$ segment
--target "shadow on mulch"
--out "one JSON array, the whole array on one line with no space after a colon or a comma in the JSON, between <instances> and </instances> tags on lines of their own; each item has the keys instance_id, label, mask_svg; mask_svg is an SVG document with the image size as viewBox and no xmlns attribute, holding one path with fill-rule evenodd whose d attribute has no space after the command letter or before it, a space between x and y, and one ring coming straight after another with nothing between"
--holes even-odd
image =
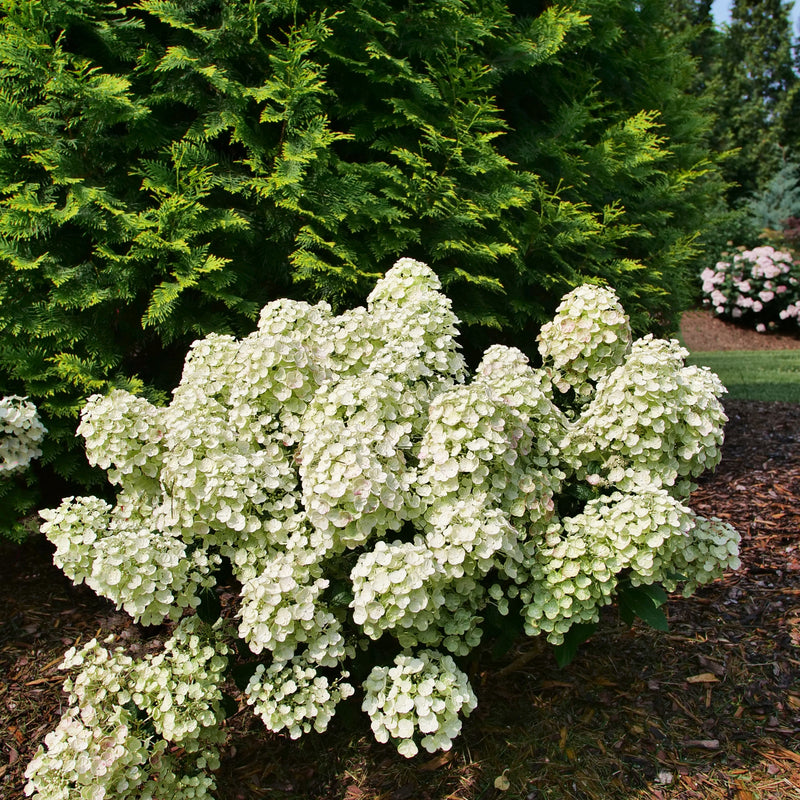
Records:
<instances>
[{"instance_id":1,"label":"shadow on mulch","mask_svg":"<svg viewBox=\"0 0 800 800\"><path fill-rule=\"evenodd\" d=\"M742 568L689 598L673 597L669 603L670 633L621 626L610 609L600 630L568 668L559 671L549 650L537 640L526 640L499 664L484 656L475 665L473 681L480 703L450 752L407 760L372 739L365 716L335 720L329 732L295 741L265 733L261 723L242 710L231 721L232 734L219 775L218 800L281 798L288 800L492 800L496 798L607 800L638 798L670 799L800 800L800 405L729 401L724 459L715 475L706 478L691 499L697 512L730 520L742 532ZM69 646L113 631L140 653L149 646L140 629L89 590L73 587L51 563L48 543L36 540L22 548L0 546L0 792L5 800L21 799L24 768L46 733L55 726L62 709L60 657Z\"/></svg>"}]
</instances>

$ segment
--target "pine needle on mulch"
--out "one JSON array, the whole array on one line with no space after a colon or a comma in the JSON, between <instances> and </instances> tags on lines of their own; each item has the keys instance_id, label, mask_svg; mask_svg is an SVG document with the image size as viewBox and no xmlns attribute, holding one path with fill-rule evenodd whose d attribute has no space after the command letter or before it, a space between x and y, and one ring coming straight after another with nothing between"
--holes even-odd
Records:
<instances>
[{"instance_id":1,"label":"pine needle on mulch","mask_svg":"<svg viewBox=\"0 0 800 800\"><path fill-rule=\"evenodd\" d=\"M628 630L609 610L599 633L585 644L571 666L559 671L549 649L537 640L525 640L499 663L484 654L475 664L473 681L480 703L451 752L407 760L372 740L365 717L338 719L327 733L295 741L265 733L261 723L242 711L231 720L232 734L219 776L219 800L334 800L495 800L499 798L534 800L639 800L800 800L800 405L729 401L724 458L715 475L706 478L691 500L697 512L729 519L742 532L742 569L687 599L675 596L669 603L670 633L662 634L640 626ZM112 631L138 653L152 645L140 629L89 590L73 587L52 565L48 543L39 540L24 547L0 546L0 796L7 800L23 798L24 768L44 735L56 725L64 703L57 666L66 647Z\"/></svg>"}]
</instances>

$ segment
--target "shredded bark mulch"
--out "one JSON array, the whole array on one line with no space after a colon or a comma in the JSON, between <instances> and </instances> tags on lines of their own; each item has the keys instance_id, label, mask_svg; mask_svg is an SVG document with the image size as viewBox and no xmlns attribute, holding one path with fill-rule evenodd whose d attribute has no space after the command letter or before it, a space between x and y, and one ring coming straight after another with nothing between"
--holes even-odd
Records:
<instances>
[{"instance_id":1,"label":"shredded bark mulch","mask_svg":"<svg viewBox=\"0 0 800 800\"><path fill-rule=\"evenodd\" d=\"M691 501L698 513L730 520L742 534L742 568L688 598L672 597L668 607L671 631L662 634L638 624L629 630L609 609L600 632L586 643L571 666L559 671L550 650L538 640L526 640L499 662L482 652L471 672L479 703L451 752L407 760L372 739L364 716L335 721L328 732L294 741L268 733L243 709L231 720L231 735L218 776L220 800L260 798L375 800L486 800L492 798L604 800L657 799L800 800L800 405L730 401L723 459L715 474L705 477ZM38 537L23 546L0 544L0 796L7 800L22 799L25 767L48 731L55 727L65 704L58 664L66 648L112 632L136 654L156 645L151 636L85 587L74 587L52 564L52 546Z\"/></svg>"},{"instance_id":2,"label":"shredded bark mulch","mask_svg":"<svg viewBox=\"0 0 800 800\"><path fill-rule=\"evenodd\" d=\"M690 351L749 350L777 350L800 349L800 329L790 330L783 332L760 333L750 328L720 319L707 310L696 309L684 313L681 320L680 331L682 339Z\"/></svg>"}]
</instances>

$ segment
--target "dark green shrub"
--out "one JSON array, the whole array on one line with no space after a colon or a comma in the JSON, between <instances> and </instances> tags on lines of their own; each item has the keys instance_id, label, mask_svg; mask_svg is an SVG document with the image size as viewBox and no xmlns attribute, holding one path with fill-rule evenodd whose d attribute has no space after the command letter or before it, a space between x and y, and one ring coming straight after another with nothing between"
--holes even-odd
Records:
<instances>
[{"instance_id":1,"label":"dark green shrub","mask_svg":"<svg viewBox=\"0 0 800 800\"><path fill-rule=\"evenodd\" d=\"M255 311L277 296L324 298L338 309L357 303L373 280L400 256L418 257L434 266L467 329L475 353L495 339L527 346L564 292L589 278L613 284L630 314L635 332L672 327L688 293L688 266L717 179L701 140L705 123L698 101L686 94L693 72L681 39L667 34L664 0L584 0L568 3L434 0L413 3L366 0L344 3L235 1L104 3L93 0L0 1L0 392L28 395L37 403L50 432L43 459L47 480L91 481L91 474L73 444L77 410L86 396L117 385L159 401L176 380L186 345L210 331L240 334L252 328Z\"/></svg>"}]
</instances>

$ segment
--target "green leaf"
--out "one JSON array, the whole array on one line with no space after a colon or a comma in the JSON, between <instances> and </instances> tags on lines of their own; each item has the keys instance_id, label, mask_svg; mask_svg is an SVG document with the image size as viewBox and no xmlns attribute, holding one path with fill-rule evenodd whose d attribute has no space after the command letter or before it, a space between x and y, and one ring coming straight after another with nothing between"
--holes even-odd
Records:
<instances>
[{"instance_id":1,"label":"green leaf","mask_svg":"<svg viewBox=\"0 0 800 800\"><path fill-rule=\"evenodd\" d=\"M675 581L684 581L688 580L687 576L680 572L671 570L666 573L666 577L670 580Z\"/></svg>"},{"instance_id":2,"label":"green leaf","mask_svg":"<svg viewBox=\"0 0 800 800\"><path fill-rule=\"evenodd\" d=\"M221 606L219 598L216 592L213 588L207 588L201 593L200 598L201 602L197 609L197 613L201 620L208 624L212 624L220 617L221 611Z\"/></svg>"},{"instance_id":3,"label":"green leaf","mask_svg":"<svg viewBox=\"0 0 800 800\"><path fill-rule=\"evenodd\" d=\"M554 654L558 665L561 669L567 666L575 659L579 646L589 639L595 631L597 627L597 623L578 623L571 626L565 635L563 643L554 647Z\"/></svg>"},{"instance_id":4,"label":"green leaf","mask_svg":"<svg viewBox=\"0 0 800 800\"><path fill-rule=\"evenodd\" d=\"M634 618L638 617L657 630L668 631L669 626L666 616L660 606L667 602L668 596L661 586L656 584L649 585L633 586L629 584L623 584L618 593L619 612L621 619L629 625L633 624Z\"/></svg>"},{"instance_id":5,"label":"green leaf","mask_svg":"<svg viewBox=\"0 0 800 800\"><path fill-rule=\"evenodd\" d=\"M351 583L346 580L333 580L330 584L330 588L326 594L327 601L330 605L344 608L348 608L354 596Z\"/></svg>"},{"instance_id":6,"label":"green leaf","mask_svg":"<svg viewBox=\"0 0 800 800\"><path fill-rule=\"evenodd\" d=\"M492 651L492 657L496 659L500 658L506 654L511 648L524 631L524 625L521 617L517 614L509 614L501 618L502 622L498 627L498 633Z\"/></svg>"},{"instance_id":7,"label":"green leaf","mask_svg":"<svg viewBox=\"0 0 800 800\"><path fill-rule=\"evenodd\" d=\"M524 622L521 613L521 607L517 599L512 599L509 604L508 613L502 615L496 605L491 603L487 605L483 612L484 618L483 626L487 639L494 639L491 656L495 660L503 657L512 647L516 641L524 633Z\"/></svg>"}]
</instances>

